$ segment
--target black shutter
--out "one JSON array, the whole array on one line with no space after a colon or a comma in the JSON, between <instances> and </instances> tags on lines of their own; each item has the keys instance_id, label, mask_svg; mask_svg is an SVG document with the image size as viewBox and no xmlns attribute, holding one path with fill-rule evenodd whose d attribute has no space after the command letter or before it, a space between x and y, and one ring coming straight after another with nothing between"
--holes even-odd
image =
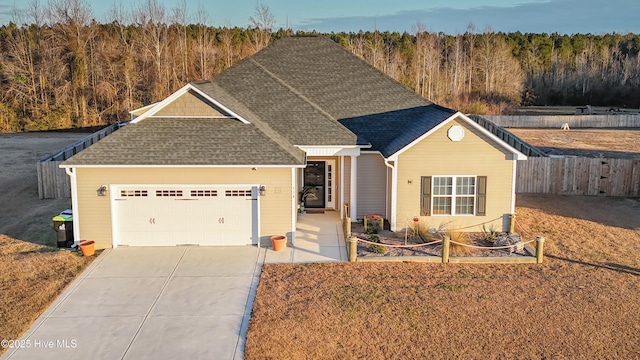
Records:
<instances>
[{"instance_id":1,"label":"black shutter","mask_svg":"<svg viewBox=\"0 0 640 360\"><path fill-rule=\"evenodd\" d=\"M486 216L486 198L487 180L487 176L477 176L476 193L476 204L477 202L476 211L476 216Z\"/></svg>"},{"instance_id":2,"label":"black shutter","mask_svg":"<svg viewBox=\"0 0 640 360\"><path fill-rule=\"evenodd\" d=\"M421 179L421 207L420 216L430 216L431 192L431 176L422 176Z\"/></svg>"}]
</instances>

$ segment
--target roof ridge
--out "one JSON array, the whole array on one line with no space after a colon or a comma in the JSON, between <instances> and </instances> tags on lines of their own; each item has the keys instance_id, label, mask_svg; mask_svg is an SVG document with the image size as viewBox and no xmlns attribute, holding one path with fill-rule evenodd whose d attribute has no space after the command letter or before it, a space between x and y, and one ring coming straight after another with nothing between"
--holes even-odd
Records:
<instances>
[{"instance_id":1,"label":"roof ridge","mask_svg":"<svg viewBox=\"0 0 640 360\"><path fill-rule=\"evenodd\" d=\"M294 160L298 160L299 155L294 152L299 151L289 140L264 121L256 114L248 108L240 101L239 101L229 94L226 89L215 82L215 78L206 81L214 88L230 98L235 100L235 104L228 104L224 106L234 106L242 107L242 109L236 109L245 114L250 115L250 124L253 124L261 132L289 154L291 155ZM205 83L200 83L196 85L205 85ZM205 89L199 88L206 93L207 93Z\"/></svg>"},{"instance_id":2,"label":"roof ridge","mask_svg":"<svg viewBox=\"0 0 640 360\"><path fill-rule=\"evenodd\" d=\"M259 68L264 72L275 80L283 86L290 90L290 91L324 115L328 118L332 120L337 122L337 118L334 117L310 99L301 93L296 89L287 83L265 67L257 61L252 57L248 58L248 60Z\"/></svg>"}]
</instances>

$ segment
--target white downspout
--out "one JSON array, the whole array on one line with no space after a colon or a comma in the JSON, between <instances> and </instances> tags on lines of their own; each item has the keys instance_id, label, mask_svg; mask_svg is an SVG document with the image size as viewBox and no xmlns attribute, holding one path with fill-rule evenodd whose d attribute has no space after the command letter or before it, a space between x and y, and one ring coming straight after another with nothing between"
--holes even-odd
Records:
<instances>
[{"instance_id":1,"label":"white downspout","mask_svg":"<svg viewBox=\"0 0 640 360\"><path fill-rule=\"evenodd\" d=\"M397 160L395 160L396 163L393 165L389 164L389 159L384 158L384 164L392 170L391 189L391 215L389 220L390 224L390 231L396 231L396 216L397 194L397 173L396 169L397 163Z\"/></svg>"},{"instance_id":2,"label":"white downspout","mask_svg":"<svg viewBox=\"0 0 640 360\"><path fill-rule=\"evenodd\" d=\"M295 245L296 224L297 220L297 206L296 195L297 191L296 176L296 168L291 168L291 194L292 198L291 202L292 206L291 219L291 245Z\"/></svg>"},{"instance_id":3,"label":"white downspout","mask_svg":"<svg viewBox=\"0 0 640 360\"><path fill-rule=\"evenodd\" d=\"M350 214L353 222L357 219L357 156L350 156L351 160L351 187L350 198L351 196L350 203Z\"/></svg>"},{"instance_id":4,"label":"white downspout","mask_svg":"<svg viewBox=\"0 0 640 360\"><path fill-rule=\"evenodd\" d=\"M517 159L514 158L512 161L512 190L511 199L512 197L511 206L511 214L515 214L516 199L517 175Z\"/></svg>"},{"instance_id":5,"label":"white downspout","mask_svg":"<svg viewBox=\"0 0 640 360\"><path fill-rule=\"evenodd\" d=\"M77 190L77 181L76 174L73 168L65 168L66 174L70 177L71 187L72 211L73 226L74 242L76 245L80 242L81 236L80 238L79 216L79 212Z\"/></svg>"},{"instance_id":6,"label":"white downspout","mask_svg":"<svg viewBox=\"0 0 640 360\"><path fill-rule=\"evenodd\" d=\"M341 156L340 158L339 156L340 166L340 183L339 181L340 187L340 218L343 219L345 218L346 214L344 214L344 205L345 201L344 196L344 190L345 186L344 181L344 161L345 157Z\"/></svg>"}]
</instances>

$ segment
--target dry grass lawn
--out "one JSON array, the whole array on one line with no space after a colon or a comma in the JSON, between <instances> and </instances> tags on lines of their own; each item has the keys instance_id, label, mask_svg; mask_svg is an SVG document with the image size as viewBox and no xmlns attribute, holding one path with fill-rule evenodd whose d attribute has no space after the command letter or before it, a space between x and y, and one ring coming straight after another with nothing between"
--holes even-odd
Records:
<instances>
[{"instance_id":1,"label":"dry grass lawn","mask_svg":"<svg viewBox=\"0 0 640 360\"><path fill-rule=\"evenodd\" d=\"M445 359L640 359L640 202L636 199L547 196L537 195L519 195L517 213L522 229L546 236L545 261L539 265L498 265L391 263L273 264L264 266L255 302L245 352L246 359L401 359L422 358Z\"/></svg>"},{"instance_id":2,"label":"dry grass lawn","mask_svg":"<svg viewBox=\"0 0 640 360\"><path fill-rule=\"evenodd\" d=\"M95 257L82 257L67 251L59 251L55 248L45 246L19 240L0 234L0 305L0 339L18 339L63 290ZM0 348L0 355L7 349Z\"/></svg>"},{"instance_id":3,"label":"dry grass lawn","mask_svg":"<svg viewBox=\"0 0 640 360\"><path fill-rule=\"evenodd\" d=\"M568 131L564 131L559 129L533 129L509 128L508 130L525 141L551 154L560 155L571 155L589 157L619 158L626 159L640 159L640 129L573 129Z\"/></svg>"}]
</instances>

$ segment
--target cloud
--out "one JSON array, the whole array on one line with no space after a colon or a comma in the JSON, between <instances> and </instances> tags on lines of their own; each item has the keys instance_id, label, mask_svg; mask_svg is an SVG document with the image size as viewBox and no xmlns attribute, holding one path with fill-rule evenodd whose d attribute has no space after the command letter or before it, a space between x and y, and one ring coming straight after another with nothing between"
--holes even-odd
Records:
<instances>
[{"instance_id":1,"label":"cloud","mask_svg":"<svg viewBox=\"0 0 640 360\"><path fill-rule=\"evenodd\" d=\"M326 18L310 18L299 23L297 27L304 30L315 29L322 32L331 31L347 31L372 30L411 31L413 25L418 21L422 22L428 30L452 34L465 32L468 23L473 23L478 31L482 31L488 25L495 31L511 32L516 31L542 33L611 33L640 32L640 22L637 17L640 12L640 3L636 0L610 0L606 3L597 5L579 0L553 0L545 2L531 2L509 7L485 6L465 9L435 8L401 12L374 17L361 16Z\"/></svg>"}]
</instances>

